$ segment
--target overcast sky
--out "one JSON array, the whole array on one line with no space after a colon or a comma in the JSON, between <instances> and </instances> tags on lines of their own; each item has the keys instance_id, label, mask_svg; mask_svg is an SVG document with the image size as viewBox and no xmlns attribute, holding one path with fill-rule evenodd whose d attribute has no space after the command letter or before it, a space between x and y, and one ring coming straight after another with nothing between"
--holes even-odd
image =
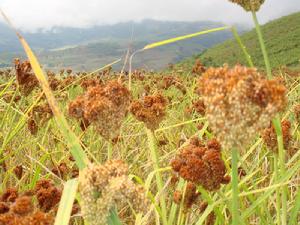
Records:
<instances>
[{"instance_id":1,"label":"overcast sky","mask_svg":"<svg viewBox=\"0 0 300 225\"><path fill-rule=\"evenodd\" d=\"M194 21L208 20L219 21L230 24L236 23L251 24L251 14L245 12L238 6L233 4L226 0L0 0L0 6L6 13L17 27L26 30L33 30L37 28L49 29L54 26L88 27L100 24L123 22L131 20L138 21L147 18L161 20ZM267 0L259 13L260 22L266 22L270 20L293 12L300 11L300 0Z\"/></svg>"}]
</instances>

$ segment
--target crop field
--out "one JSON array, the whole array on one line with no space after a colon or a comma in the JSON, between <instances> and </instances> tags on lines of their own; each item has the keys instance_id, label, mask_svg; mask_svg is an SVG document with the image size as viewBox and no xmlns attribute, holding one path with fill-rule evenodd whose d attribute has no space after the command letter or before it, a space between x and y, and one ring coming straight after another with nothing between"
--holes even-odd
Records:
<instances>
[{"instance_id":1,"label":"crop field","mask_svg":"<svg viewBox=\"0 0 300 225\"><path fill-rule=\"evenodd\" d=\"M15 59L11 68L0 70L0 225L106 225L117 225L121 224L136 225L216 225L233 224L296 225L300 223L300 70L281 67L271 70L266 48L255 13L263 1L255 1L258 5L250 5L263 56L265 66L256 68L236 31L232 29L245 58L245 65L209 67L196 60L192 69L179 64L161 72L131 69L131 65L138 52L125 59L129 63L128 71L113 71L112 66L121 61L116 61L93 72L76 72L71 69L63 69L59 72L43 71L36 57L23 37L17 33L28 59ZM150 44L139 51L145 51L178 41L228 28L223 27ZM249 12L249 5L243 5L245 1L233 1L243 6Z\"/></svg>"}]
</instances>

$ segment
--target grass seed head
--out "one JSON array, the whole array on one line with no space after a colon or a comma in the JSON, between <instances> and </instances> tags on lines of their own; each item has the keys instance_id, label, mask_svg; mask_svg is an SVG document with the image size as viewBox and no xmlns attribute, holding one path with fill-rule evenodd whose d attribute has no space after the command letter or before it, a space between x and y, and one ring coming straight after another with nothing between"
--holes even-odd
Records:
<instances>
[{"instance_id":1,"label":"grass seed head","mask_svg":"<svg viewBox=\"0 0 300 225\"><path fill-rule=\"evenodd\" d=\"M32 198L29 194L25 193L19 197L15 197L19 195L17 191L12 189L8 189L2 196L0 204L0 224L7 225L54 225L54 218L52 214L43 212L37 207L35 207L34 202ZM7 197L12 195L12 193L16 193L13 195L15 196L13 201Z\"/></svg>"},{"instance_id":2,"label":"grass seed head","mask_svg":"<svg viewBox=\"0 0 300 225\"><path fill-rule=\"evenodd\" d=\"M97 85L88 89L88 91L83 95L78 97L73 101L69 105L69 114L74 117L79 119L84 119L86 124L93 124L98 132L102 135L105 139L110 140L118 136L119 132L122 122L126 115L131 101L131 95L127 88L123 85L117 81L113 80L114 81L110 81L105 85Z\"/></svg>"},{"instance_id":3,"label":"grass seed head","mask_svg":"<svg viewBox=\"0 0 300 225\"><path fill-rule=\"evenodd\" d=\"M82 199L82 208L83 217L92 225L103 225L107 223L107 218L112 208L116 206L119 209L127 205L128 200L130 202L135 211L146 213L148 206L148 200L147 200L143 189L132 182L128 176L128 168L126 164L119 160L114 160L112 161L108 161L102 165L91 165L80 173L79 180L79 189Z\"/></svg>"},{"instance_id":4,"label":"grass seed head","mask_svg":"<svg viewBox=\"0 0 300 225\"><path fill-rule=\"evenodd\" d=\"M1 201L4 202L15 202L15 200L16 200L18 196L18 192L16 188L8 188L2 195L1 197Z\"/></svg>"},{"instance_id":5,"label":"grass seed head","mask_svg":"<svg viewBox=\"0 0 300 225\"><path fill-rule=\"evenodd\" d=\"M38 180L36 187L35 186L35 191L39 206L43 211L47 212L53 209L56 207L60 200L61 196L62 193L60 189L56 188L53 183L49 180L40 180L39 182Z\"/></svg>"},{"instance_id":6,"label":"grass seed head","mask_svg":"<svg viewBox=\"0 0 300 225\"><path fill-rule=\"evenodd\" d=\"M21 62L19 59L15 59L14 63L15 63L16 78L20 88L21 93L25 96L29 95L33 90L39 83L34 74L32 71L32 68L30 62L28 61Z\"/></svg>"},{"instance_id":7,"label":"grass seed head","mask_svg":"<svg viewBox=\"0 0 300 225\"><path fill-rule=\"evenodd\" d=\"M226 66L219 68L209 68L199 80L198 91L205 104L207 118L214 133L224 148L229 149L233 147L241 147L249 144L258 133L268 126L270 121L276 114L284 109L287 103L286 96L286 89L280 80L276 79L272 80L267 80L258 73L255 69L243 67L238 65L231 69Z\"/></svg>"},{"instance_id":8,"label":"grass seed head","mask_svg":"<svg viewBox=\"0 0 300 225\"><path fill-rule=\"evenodd\" d=\"M262 137L264 142L270 150L274 151L272 152L278 153L278 147L277 136L273 124L272 124L262 132ZM290 144L292 139L291 130L291 125L290 121L287 120L283 120L281 123L282 134L283 136L284 149L287 150L290 148Z\"/></svg>"},{"instance_id":9,"label":"grass seed head","mask_svg":"<svg viewBox=\"0 0 300 225\"><path fill-rule=\"evenodd\" d=\"M261 6L266 1L264 0L229 0L229 1L237 4L244 8L245 11L253 11L255 12L259 11L259 10Z\"/></svg>"},{"instance_id":10,"label":"grass seed head","mask_svg":"<svg viewBox=\"0 0 300 225\"><path fill-rule=\"evenodd\" d=\"M209 191L213 191L218 190L223 183L227 183L226 175L226 170L224 162L221 157L220 146L215 139L211 141L205 146L200 140L196 139L185 147L180 152L171 163L173 170L179 174L182 178L186 180L202 186Z\"/></svg>"},{"instance_id":11,"label":"grass seed head","mask_svg":"<svg viewBox=\"0 0 300 225\"><path fill-rule=\"evenodd\" d=\"M158 128L160 123L164 118L166 114L166 111L167 101L164 96L160 94L155 94L157 95L146 96L141 100L137 100L132 103L130 109L131 113L135 116L137 120L144 122L147 128L154 130Z\"/></svg>"},{"instance_id":12,"label":"grass seed head","mask_svg":"<svg viewBox=\"0 0 300 225\"><path fill-rule=\"evenodd\" d=\"M296 121L300 124L300 104L299 104L295 106L294 109L294 113Z\"/></svg>"},{"instance_id":13,"label":"grass seed head","mask_svg":"<svg viewBox=\"0 0 300 225\"><path fill-rule=\"evenodd\" d=\"M199 75L200 75L206 71L206 69L203 65L199 59L198 58L195 62L195 63L192 69L192 73Z\"/></svg>"}]
</instances>

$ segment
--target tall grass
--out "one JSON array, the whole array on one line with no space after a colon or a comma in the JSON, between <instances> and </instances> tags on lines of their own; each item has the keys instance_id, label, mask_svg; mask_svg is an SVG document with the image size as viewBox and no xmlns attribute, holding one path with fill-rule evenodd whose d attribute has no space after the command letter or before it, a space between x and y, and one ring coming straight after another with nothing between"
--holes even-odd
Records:
<instances>
[{"instance_id":1,"label":"tall grass","mask_svg":"<svg viewBox=\"0 0 300 225\"><path fill-rule=\"evenodd\" d=\"M286 162L281 126L279 116L273 121L276 132L279 151L279 155L274 157L273 168L262 169L267 159L272 158L263 145L261 139L257 139L255 143L246 150L233 149L231 153L232 177L232 184L221 188L218 192L207 193L202 187L197 187L203 199L209 204L202 214L192 211L186 214L182 204L178 205L171 201L169 181L165 178L170 174L170 168L164 166L177 152L179 139L185 140L195 134L200 138L213 136L208 130L206 119L192 114L192 118L187 119L183 110L197 97L193 91L197 83L191 78L191 74L187 72L187 76L183 75L185 84L190 87L187 94L180 100L176 99L180 93L175 89L165 90L164 94L175 99L169 107L168 112L168 117L157 131L145 130L143 124L137 122L129 115L124 122L120 135L123 140L114 147L120 151L114 152L115 156L130 162L130 171L134 173L133 177L145 188L152 203L148 213L155 211L156 215L155 223L167 225L204 224L210 213L214 212L216 216L215 224L240 224L258 223L263 224L297 224L300 206L300 194L296 176L300 168L300 150ZM89 164L88 153L96 162L108 158L112 158L112 146L104 144L103 139L97 137L92 129L82 133L81 138L85 141L86 148L82 148L80 138L74 134L78 130L78 126L65 118L49 87L46 77L41 69L37 59L22 36L17 33L52 109L56 120L56 126L50 121L47 127L35 139L17 140L24 137L24 128L28 114L40 98L31 97L29 106L24 113L19 109L27 104L20 102L20 108L14 105L12 100L6 104L1 100L1 96L7 92L14 81L10 79L0 93L0 104L5 106L5 112L1 115L0 128L8 132L4 135L1 149L3 153L9 144L14 147L21 142L20 148L30 147L37 143L40 147L38 150L34 149L26 154L31 160L26 174L30 179L29 187L34 187L36 182L42 175L42 171L47 169L46 161L50 159L61 161L66 158L65 143L69 148L71 153L74 157L79 168L83 169ZM76 196L77 179L64 182L64 189L56 219L56 224L68 224L73 203ZM151 85L154 78L161 76L151 74L144 83L134 80L129 75L129 83L133 96L138 96L141 90L145 84ZM154 48L187 38L193 37L194 34L163 41L145 46L144 50ZM250 56L234 28L233 33L243 51L249 66L254 67ZM121 224L116 210L112 210L107 222L111 225ZM150 219L149 214L144 216L135 214L135 225L146 224ZM10 176L12 171L2 177L4 184L8 183L12 184L17 182L21 185L24 181L18 181ZM289 95L297 99L297 91L300 91L299 85L294 85ZM238 169L239 164L247 171L244 177L239 178ZM48 140L51 135L59 139L60 144L54 145ZM157 140L165 139L169 142L165 147L157 146ZM225 163L229 169L230 153L224 152ZM176 188L183 190L186 184L181 178ZM205 122L201 130L197 132L196 123ZM295 126L295 139L299 140L299 127ZM43 155L37 162L32 159L39 156L37 151L42 151ZM14 160L11 153L2 160ZM296 187L296 191L287 192L287 188L291 189ZM261 34L261 46L265 46ZM19 149L15 147L14 152L18 153ZM255 24L259 28L257 17ZM64 137L60 140L59 132ZM130 60L130 66L133 59L133 54ZM267 48L262 53L267 54ZM46 176L51 176L48 170ZM13 145L12 141L18 143ZM218 29L227 29L228 27Z\"/></svg>"}]
</instances>

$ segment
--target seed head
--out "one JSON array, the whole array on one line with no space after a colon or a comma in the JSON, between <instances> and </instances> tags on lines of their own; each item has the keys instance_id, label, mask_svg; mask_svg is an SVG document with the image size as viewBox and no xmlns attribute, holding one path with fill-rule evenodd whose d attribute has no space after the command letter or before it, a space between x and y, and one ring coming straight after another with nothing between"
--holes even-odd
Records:
<instances>
[{"instance_id":1,"label":"seed head","mask_svg":"<svg viewBox=\"0 0 300 225\"><path fill-rule=\"evenodd\" d=\"M79 180L79 189L82 199L82 203L81 207L84 218L92 225L103 225L107 223L107 218L109 215L110 211L113 207L122 208L129 202L130 202L135 211L146 213L147 212L148 202L145 196L144 191L142 188L134 184L128 177L128 168L126 164L119 160L112 161L108 161L102 165L91 165L80 173Z\"/></svg>"},{"instance_id":2,"label":"seed head","mask_svg":"<svg viewBox=\"0 0 300 225\"><path fill-rule=\"evenodd\" d=\"M176 204L180 204L182 200L183 194L184 192L185 194L183 204L185 212L186 211L188 211L193 205L197 203L199 199L198 199L200 195L197 191L197 189L194 183L190 182L188 182L185 192L181 191L176 191L174 192L173 199Z\"/></svg>"},{"instance_id":3,"label":"seed head","mask_svg":"<svg viewBox=\"0 0 300 225\"><path fill-rule=\"evenodd\" d=\"M36 187L35 186L35 191L39 206L43 211L47 212L56 207L60 200L61 196L61 190L55 187L53 183L49 180L40 180L39 182L38 180Z\"/></svg>"},{"instance_id":4,"label":"seed head","mask_svg":"<svg viewBox=\"0 0 300 225\"><path fill-rule=\"evenodd\" d=\"M295 118L298 123L300 123L300 104L296 105L294 108L294 112Z\"/></svg>"},{"instance_id":5,"label":"seed head","mask_svg":"<svg viewBox=\"0 0 300 225\"><path fill-rule=\"evenodd\" d=\"M160 94L150 96L146 96L141 100L134 101L131 105L130 110L133 115L139 120L145 123L146 127L152 130L153 130L157 129L160 123L164 118L166 114L166 110L167 100Z\"/></svg>"},{"instance_id":6,"label":"seed head","mask_svg":"<svg viewBox=\"0 0 300 225\"><path fill-rule=\"evenodd\" d=\"M85 121L85 124L93 124L100 135L102 135L105 139L110 140L118 136L119 132L122 122L126 115L128 107L131 101L131 97L130 93L127 88L117 81L110 81L105 85L97 85L88 89L88 91L83 95L78 97L73 101L69 105L69 114L74 117Z\"/></svg>"},{"instance_id":7,"label":"seed head","mask_svg":"<svg viewBox=\"0 0 300 225\"><path fill-rule=\"evenodd\" d=\"M199 59L198 58L195 62L194 67L193 65L192 73L199 75L200 75L206 71L206 69L203 65Z\"/></svg>"},{"instance_id":8,"label":"seed head","mask_svg":"<svg viewBox=\"0 0 300 225\"><path fill-rule=\"evenodd\" d=\"M229 0L229 1L237 4L244 8L245 11L253 11L255 12L259 11L259 10L261 6L265 1L266 0Z\"/></svg>"},{"instance_id":9,"label":"seed head","mask_svg":"<svg viewBox=\"0 0 300 225\"><path fill-rule=\"evenodd\" d=\"M269 149L276 153L278 153L278 147L277 149L278 144L277 140L277 136L273 125L272 124L262 132L262 137L265 143ZM291 129L291 125L290 121L286 120L283 120L281 123L282 134L283 136L284 149L287 150L289 149L291 140L292 140L292 137L290 129Z\"/></svg>"},{"instance_id":10,"label":"seed head","mask_svg":"<svg viewBox=\"0 0 300 225\"><path fill-rule=\"evenodd\" d=\"M280 80L267 80L260 75L255 69L243 67L238 65L231 69L226 66L219 68L211 68L207 70L199 80L199 87L198 91L202 98L206 109L206 115L212 130L224 148L229 149L233 147L241 147L249 144L258 133L268 126L270 121L275 114L283 110L287 103L285 94L287 90Z\"/></svg>"},{"instance_id":11,"label":"seed head","mask_svg":"<svg viewBox=\"0 0 300 225\"><path fill-rule=\"evenodd\" d=\"M207 190L210 191L218 190L220 188L221 184L226 183L227 180L225 175L226 173L226 169L223 161L221 157L220 146L216 140L211 140L206 146L198 139L193 141L188 145L182 149L180 153L172 160L171 165L174 171L178 173L182 178L186 180L202 186Z\"/></svg>"},{"instance_id":12,"label":"seed head","mask_svg":"<svg viewBox=\"0 0 300 225\"><path fill-rule=\"evenodd\" d=\"M32 73L32 68L30 62L28 61L21 62L19 59L15 59L14 61L15 65L16 77L18 83L20 87L20 90L24 96L26 96L30 94L37 85L38 87L38 81L35 76L33 72Z\"/></svg>"}]
</instances>

